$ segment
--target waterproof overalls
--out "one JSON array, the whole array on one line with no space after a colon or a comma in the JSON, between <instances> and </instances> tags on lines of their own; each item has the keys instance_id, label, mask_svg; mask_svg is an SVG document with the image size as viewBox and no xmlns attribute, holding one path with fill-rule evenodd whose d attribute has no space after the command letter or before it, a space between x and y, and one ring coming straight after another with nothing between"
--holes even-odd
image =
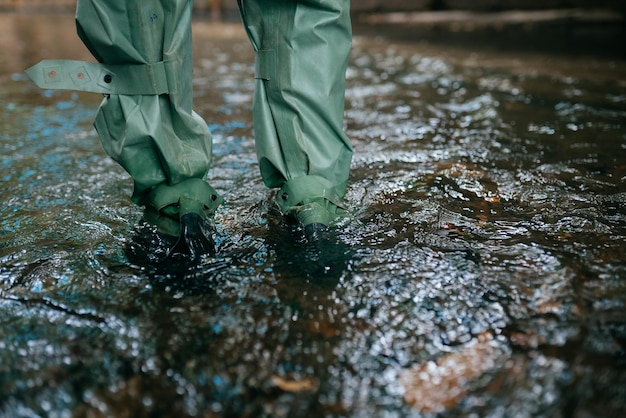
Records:
<instances>
[{"instance_id":1,"label":"waterproof overalls","mask_svg":"<svg viewBox=\"0 0 626 418\"><path fill-rule=\"evenodd\" d=\"M128 172L134 181L133 201L146 207L145 219L157 226L160 232L175 236L182 234L181 220L186 213L195 214L209 222L223 198L204 180L211 165L211 136L206 124L192 109L192 43L191 30L192 0L77 0L76 18L78 35L99 63L48 59L26 71L40 87L90 91L104 94L94 124L106 152ZM278 188L277 201L282 213L295 216L303 225L315 223L329 224L342 208L352 154L351 145L343 130L345 75L351 43L349 0L237 0L243 22L255 51L255 91L253 107L254 132L261 175L267 187Z\"/></svg>"}]
</instances>

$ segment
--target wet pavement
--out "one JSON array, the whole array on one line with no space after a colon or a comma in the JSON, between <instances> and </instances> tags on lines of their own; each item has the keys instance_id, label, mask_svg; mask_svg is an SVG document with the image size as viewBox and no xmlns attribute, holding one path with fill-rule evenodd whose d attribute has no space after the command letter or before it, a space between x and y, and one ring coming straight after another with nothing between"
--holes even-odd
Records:
<instances>
[{"instance_id":1,"label":"wet pavement","mask_svg":"<svg viewBox=\"0 0 626 418\"><path fill-rule=\"evenodd\" d=\"M346 127L356 149L348 198L355 215L319 242L308 242L296 228L281 219L259 177L251 125L252 53L240 25L197 22L194 27L196 109L213 130L215 163L208 180L227 200L218 213L218 255L194 265L150 263L130 251L142 210L129 202L132 185L127 175L104 154L91 125L100 97L82 93L41 91L23 76L22 70L43 58L91 58L75 37L71 16L0 15L1 196L0 217L0 417L198 416L279 417L305 416L388 417L621 417L626 411L626 62L617 59L445 46L357 31L348 76Z\"/></svg>"}]
</instances>

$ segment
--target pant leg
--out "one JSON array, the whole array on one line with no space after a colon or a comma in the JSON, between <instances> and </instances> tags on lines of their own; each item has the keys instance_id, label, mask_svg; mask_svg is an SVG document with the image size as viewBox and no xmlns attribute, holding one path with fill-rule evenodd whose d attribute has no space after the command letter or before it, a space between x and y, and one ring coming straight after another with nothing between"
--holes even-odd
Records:
<instances>
[{"instance_id":1,"label":"pant leg","mask_svg":"<svg viewBox=\"0 0 626 418\"><path fill-rule=\"evenodd\" d=\"M278 202L283 212L309 198L324 197L339 206L346 190L353 148L343 130L345 77L351 45L351 25L349 13L349 0L238 0L245 27L255 50L255 92L253 110L256 146L262 178L268 187L282 189L278 194Z\"/></svg>"},{"instance_id":2,"label":"pant leg","mask_svg":"<svg viewBox=\"0 0 626 418\"><path fill-rule=\"evenodd\" d=\"M78 0L76 19L79 36L98 61L110 65L142 65L160 63L167 69L166 76L169 89L166 94L107 94L100 107L94 123L106 152L130 174L134 182L133 201L160 211L171 204L169 214L176 218L177 196L184 192L199 196L191 196L208 204L215 190L197 180L204 179L211 164L211 137L207 125L192 109L192 49L191 26L192 0ZM177 188L178 192L172 192L171 187Z\"/></svg>"}]
</instances>

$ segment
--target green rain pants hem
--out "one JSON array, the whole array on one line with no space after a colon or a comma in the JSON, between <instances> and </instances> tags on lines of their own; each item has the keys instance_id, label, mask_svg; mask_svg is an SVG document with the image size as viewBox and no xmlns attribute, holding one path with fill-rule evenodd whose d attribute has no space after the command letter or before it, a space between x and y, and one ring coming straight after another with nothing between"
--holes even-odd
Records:
<instances>
[{"instance_id":1,"label":"green rain pants hem","mask_svg":"<svg viewBox=\"0 0 626 418\"><path fill-rule=\"evenodd\" d=\"M329 225L333 223L339 217L347 214L346 205L333 184L328 180L322 177L316 176L304 176L292 179L283 185L277 194L276 200L281 211L286 216L291 216L304 226L314 223Z\"/></svg>"}]
</instances>

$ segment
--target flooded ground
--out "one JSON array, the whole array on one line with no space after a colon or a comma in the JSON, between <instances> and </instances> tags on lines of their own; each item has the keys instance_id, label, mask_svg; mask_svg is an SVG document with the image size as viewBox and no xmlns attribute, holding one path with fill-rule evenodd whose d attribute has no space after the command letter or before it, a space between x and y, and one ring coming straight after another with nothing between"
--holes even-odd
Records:
<instances>
[{"instance_id":1,"label":"flooded ground","mask_svg":"<svg viewBox=\"0 0 626 418\"><path fill-rule=\"evenodd\" d=\"M252 53L240 25L197 22L194 28L196 108L214 132L215 163L209 181L228 201L218 212L219 254L196 265L151 265L127 252L142 212L128 201L132 185L127 175L104 154L91 125L100 97L89 94L38 90L21 72L42 58L91 58L74 35L72 17L0 15L0 149L0 417L198 416L297 417L620 417L626 409L626 62L607 58L489 51L356 34L348 81L346 123L356 151L348 197L355 216L321 243L308 243L278 215L258 175L251 124Z\"/></svg>"}]
</instances>

